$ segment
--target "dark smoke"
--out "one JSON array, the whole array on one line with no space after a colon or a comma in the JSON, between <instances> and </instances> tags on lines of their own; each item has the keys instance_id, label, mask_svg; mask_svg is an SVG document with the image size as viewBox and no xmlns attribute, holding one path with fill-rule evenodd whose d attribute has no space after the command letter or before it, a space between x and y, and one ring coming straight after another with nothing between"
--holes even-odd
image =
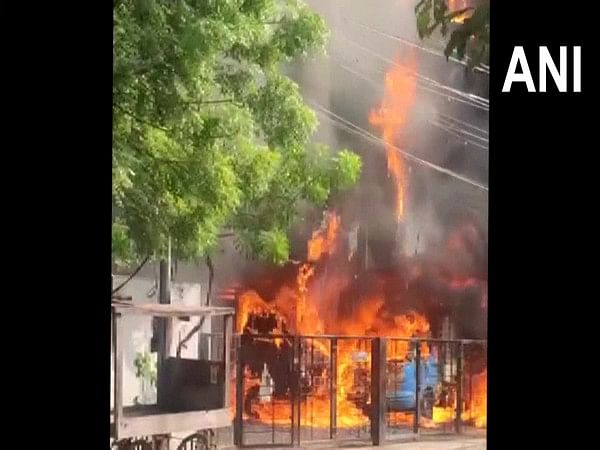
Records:
<instances>
[{"instance_id":1,"label":"dark smoke","mask_svg":"<svg viewBox=\"0 0 600 450\"><path fill-rule=\"evenodd\" d=\"M358 186L351 192L333 199L332 204L342 217L343 232L349 232L353 225L359 225L363 251L348 263L346 253L327 262L328 274L346 272L353 281L341 294L339 315L352 314L352 303L381 289L382 281L387 311L399 313L412 309L426 313L434 331L444 316L452 316L458 338L482 338L486 337L487 243L488 192L417 164L410 163L409 204L405 222L399 227L393 213L394 188L387 176L385 154L382 147L347 131L320 117L320 126L315 139L336 148L348 148L360 154L363 160L363 173ZM419 74L449 88L487 98L489 91L487 74L466 72L464 67L432 54L418 50L390 37L395 36L410 42L431 47L436 43L421 44L416 35L413 1L382 0L375 3L362 0L310 0L309 4L325 18L332 31L327 57L299 62L289 69L291 75L299 84L307 101L312 104L317 103L355 125L374 134L380 135L368 122L369 111L378 106L383 94L384 74L396 57L416 56ZM485 137L488 129L488 114L486 110L461 101L460 95L440 95L418 87L416 105L401 141L397 143L418 157L461 174L486 185L488 180L488 151L484 140L470 139L481 145L475 146L431 122L449 120L457 127L473 126L470 131ZM258 275L253 262L252 273L245 277L245 286L257 289L264 299L272 298L281 285L294 282L297 268L293 263L282 269L264 266ZM292 257L302 261L306 255L306 242L322 217L316 211L304 211L294 231Z\"/></svg>"}]
</instances>

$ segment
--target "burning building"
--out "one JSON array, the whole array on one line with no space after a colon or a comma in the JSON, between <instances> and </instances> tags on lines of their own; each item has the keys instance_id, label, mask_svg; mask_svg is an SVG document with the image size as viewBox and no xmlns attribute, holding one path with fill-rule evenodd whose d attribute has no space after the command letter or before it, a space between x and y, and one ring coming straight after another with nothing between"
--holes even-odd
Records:
<instances>
[{"instance_id":1,"label":"burning building","mask_svg":"<svg viewBox=\"0 0 600 450\"><path fill-rule=\"evenodd\" d=\"M373 414L373 373L376 339L385 338L385 399L388 424L418 425L434 430L459 420L473 427L485 428L487 377L485 344L462 344L458 340L486 340L487 330L487 194L480 187L487 180L487 156L475 152L466 163L464 140L451 141L446 130L471 121L478 130L487 119L462 110L471 104L429 99L435 89L449 93L453 74L443 60L446 82L435 85L423 72L436 70L437 63L414 51L394 52L392 56L371 55L367 65L354 56L362 50L343 44L345 38L335 38L330 57L320 68L308 66L298 75L307 97L313 97L323 113L321 133L340 147L347 145L363 156L363 175L355 192L332 200L328 211L319 221L308 215L296 231L292 261L283 267L265 267L242 278L236 292L236 330L241 336L245 353L237 377L244 379L237 397L240 418L258 426L303 427L326 429L327 437L368 426ZM353 89L351 99L346 93L359 76L372 80L380 76L375 90ZM325 14L335 33L350 24L338 10ZM431 168L444 166L441 177L461 171L467 175L451 178L433 178ZM263 400L265 371L272 380L268 401ZM374 76L376 58L386 58L383 73ZM363 2L350 2L359 10L370 7ZM309 71L319 82L302 80ZM339 35L358 34L357 26ZM483 94L485 87L470 86L471 90ZM385 53L386 45L378 43L378 53ZM371 21L385 23L386 18L374 17ZM435 128L429 127L433 110ZM270 429L275 444L277 433Z\"/></svg>"},{"instance_id":2,"label":"burning building","mask_svg":"<svg viewBox=\"0 0 600 450\"><path fill-rule=\"evenodd\" d=\"M452 272L443 259L430 260L412 256L400 260L395 270L374 270L368 263L369 256L368 233L345 230L337 213L327 212L321 228L314 232L308 244L306 261L293 263L278 270L267 271L264 276L249 280L237 300L237 331L250 339L244 348L247 362L244 366L246 382L242 398L245 416L266 423L288 423L293 416L291 402L279 401L294 391L296 381L302 394L311 399L312 418L300 418L300 425L325 426L332 421L331 410L336 409L335 428L340 429L367 425L370 416L372 352L370 338L388 337L386 370L388 382L387 395L388 413L397 421L412 423L411 413L418 404L425 426L434 427L439 423L450 422L456 413L456 380L459 375L459 355L454 339L466 331L460 322L460 296L472 289L471 296L483 296L485 291L478 281ZM470 379L470 396L463 408L463 419L480 426L485 423L485 412L469 405L486 393L473 395L473 380ZM268 365L273 382L273 399L264 402L258 393L265 390L261 376ZM420 365L420 400L415 399L416 365ZM486 380L481 369L474 381L476 391ZM299 381L289 377L293 364L299 364ZM422 339L416 355L410 339ZM452 238L447 247L448 253L456 250ZM485 310L480 297L478 305L483 319ZM302 344L293 340L300 335ZM296 361L298 351L304 355ZM445 341L429 341L433 337ZM329 336L340 336L333 340Z\"/></svg>"}]
</instances>

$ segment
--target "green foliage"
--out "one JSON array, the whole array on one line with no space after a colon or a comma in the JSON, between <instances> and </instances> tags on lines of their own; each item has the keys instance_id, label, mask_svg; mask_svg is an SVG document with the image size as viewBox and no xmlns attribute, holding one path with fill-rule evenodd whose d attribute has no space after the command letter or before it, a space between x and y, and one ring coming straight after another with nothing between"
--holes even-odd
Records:
<instances>
[{"instance_id":1,"label":"green foliage","mask_svg":"<svg viewBox=\"0 0 600 450\"><path fill-rule=\"evenodd\" d=\"M323 206L331 194L352 185L360 174L360 159L348 151L336 152L310 143L317 123L314 112L305 105L296 84L280 72L281 63L324 49L327 33L323 20L297 0L122 0L114 5L113 123L113 254L116 262L128 263L145 255L164 253L170 237L176 258L196 259L214 250L220 231L227 229L235 232L239 243L248 253L278 263L285 261L290 253L287 235L301 201Z\"/></svg>"},{"instance_id":2,"label":"green foliage","mask_svg":"<svg viewBox=\"0 0 600 450\"><path fill-rule=\"evenodd\" d=\"M134 364L136 371L136 376L137 378L145 380L149 382L151 386L156 386L157 378L157 370L156 363L148 352L143 353L137 352L134 360Z\"/></svg>"},{"instance_id":3,"label":"green foliage","mask_svg":"<svg viewBox=\"0 0 600 450\"><path fill-rule=\"evenodd\" d=\"M489 0L482 0L481 4L474 8L467 8L457 11L450 12L447 7L446 0L420 0L415 7L417 30L421 39L431 36L435 30L439 28L441 35L447 37L449 29L452 29L444 53L447 58L454 54L459 59L467 59L469 69L473 68L482 63L489 63L490 8ZM461 24L454 24L452 20L469 12L473 13Z\"/></svg>"}]
</instances>

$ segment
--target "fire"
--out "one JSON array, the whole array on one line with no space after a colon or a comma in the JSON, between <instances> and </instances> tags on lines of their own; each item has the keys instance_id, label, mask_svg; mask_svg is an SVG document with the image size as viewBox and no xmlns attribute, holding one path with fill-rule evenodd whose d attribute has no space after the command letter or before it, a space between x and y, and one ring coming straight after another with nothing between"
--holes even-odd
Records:
<instances>
[{"instance_id":1,"label":"fire","mask_svg":"<svg viewBox=\"0 0 600 450\"><path fill-rule=\"evenodd\" d=\"M456 415L455 406L447 407L434 406L433 411L433 418L432 420L433 424L429 424L430 428L437 424L450 422L454 420Z\"/></svg>"},{"instance_id":2,"label":"fire","mask_svg":"<svg viewBox=\"0 0 600 450\"><path fill-rule=\"evenodd\" d=\"M356 302L344 294L353 279L345 269L324 275L328 262L340 256L346 261L340 236L341 220L335 212L328 212L321 227L314 232L307 244L306 262L287 267L294 270L294 276L263 298L256 290L247 290L238 295L236 329L239 333L257 334L267 332L282 337L265 338L265 342L273 342L280 352L289 351L292 335L316 336L312 340L312 351L328 362L332 355L332 341L317 336L328 334L347 336L337 340L335 375L328 363L318 376L325 384L313 383L315 374L299 372L310 382L310 396L302 399L300 424L328 428L331 420L331 402L335 402L337 413L336 428L348 428L367 425L369 421L371 346L370 339L358 339L350 336L378 336L403 339L388 339L387 360L402 363L414 349L413 339L430 337L430 323L424 315L416 311L396 310L397 305L386 297L386 279L379 279L368 292L359 294ZM387 145L388 169L396 184L397 192L396 212L398 220L403 218L407 181L404 163L391 148L406 122L408 112L414 101L414 83L407 66L399 66L386 76L386 96L381 107L370 115L371 122L380 125ZM263 423L290 426L293 414L290 398L282 398L283 393L261 395L261 373L253 373L245 366L244 415ZM462 405L462 420L478 427L486 427L486 405L487 371L470 378L469 393ZM434 406L432 419L421 417L421 426L434 427L454 421L456 413L456 399L445 397L444 403ZM477 236L475 228L463 227L449 237L446 249L459 255L470 247ZM445 281L453 289L463 289L480 282L468 274L463 276L451 272ZM389 422L411 425L415 415L405 412L391 412ZM423 342L420 347L421 357L438 359L436 349ZM408 271L409 279L421 277L422 267L414 264ZM335 398L330 398L329 383L334 378ZM265 331L265 322L270 329Z\"/></svg>"},{"instance_id":3,"label":"fire","mask_svg":"<svg viewBox=\"0 0 600 450\"><path fill-rule=\"evenodd\" d=\"M238 332L256 332L251 318L272 315L277 316L277 324L271 333L284 334L289 325L292 333L304 335L317 335L324 334L401 337L427 337L431 328L426 318L417 311L395 316L385 310L383 296L373 296L362 300L350 316L324 323L323 317L328 317L332 309L337 309L339 296L321 292L323 286L311 284L314 279L317 264L327 256L336 253L340 223L339 215L327 213L323 227L314 232L308 244L308 262L299 265L294 286L283 286L270 302L261 298L256 291L249 290L239 295L236 328ZM336 389L337 428L352 427L368 424L368 416L350 397L356 390L356 369L358 364L368 375L371 361L370 340L340 339L337 345L337 368ZM289 402L277 402L274 398L263 401L253 401L251 408L252 416L259 420L283 425L290 423L292 411ZM312 413L310 417L301 416L301 423L309 422L314 426L328 426L330 419L330 401L327 389L313 393L309 401ZM394 341L394 345L389 345L388 358L405 358L411 349L410 341ZM313 339L314 348L327 360L331 355L330 341ZM246 372L246 395L250 389L256 389L260 382L259 375ZM337 292L345 284L335 280L325 286L325 292L329 288ZM369 382L365 379L363 383L365 403L369 402ZM425 358L429 355L429 347L423 343L420 351ZM357 348L361 348L361 360L357 363L356 356ZM282 338L278 338L276 345L281 346Z\"/></svg>"},{"instance_id":4,"label":"fire","mask_svg":"<svg viewBox=\"0 0 600 450\"><path fill-rule=\"evenodd\" d=\"M468 4L467 0L448 0L448 10L450 13L460 11L470 7ZM451 22L460 24L464 23L466 19L470 18L473 14L473 9L469 9L451 19Z\"/></svg>"},{"instance_id":5,"label":"fire","mask_svg":"<svg viewBox=\"0 0 600 450\"><path fill-rule=\"evenodd\" d=\"M480 374L473 376L471 388L472 389L471 398L469 404L467 405L468 409L463 415L463 420L468 420L473 422L476 427L486 427L487 423L487 368Z\"/></svg>"},{"instance_id":6,"label":"fire","mask_svg":"<svg viewBox=\"0 0 600 450\"><path fill-rule=\"evenodd\" d=\"M329 381L313 384L314 374L305 374L310 381L310 396L302 400L300 424L328 428L330 423L331 401L335 402L337 414L336 428L348 428L367 425L369 421L371 348L371 340L354 338L350 336L378 336L403 339L388 339L387 361L403 361L415 348L410 339L429 338L431 331L429 322L424 315L416 311L395 312L385 301L384 284L376 285L375 293L360 295L360 301L345 304L346 299L340 294L350 281L339 274L324 278L322 271L329 257L335 257L342 247L340 237L341 221L337 214L330 212L325 217L323 225L313 233L308 243L308 260L295 266L295 275L269 298L262 298L255 290L247 290L238 296L236 328L239 333L259 334L260 318L269 318L270 333L283 336L275 339L275 345L281 350L284 343L289 346L293 335L316 336L310 340L313 352L324 361L328 362L332 355L332 342L327 339L318 339L318 335L331 334L347 337L337 339L335 387L335 398L330 398ZM266 424L289 425L293 415L291 402L276 395L259 396L262 373L253 373L245 366L244 414L246 418L252 418ZM463 419L479 426L486 426L486 376L472 377L472 394L463 406ZM434 406L432 419L422 419L422 426L431 427L454 420L456 408L452 406ZM405 412L392 412L390 422L412 424L415 415ZM428 358L432 353L428 343L421 343L420 350L422 358ZM324 372L316 376L323 380L330 380L330 366L326 362ZM471 281L456 280L457 285Z\"/></svg>"},{"instance_id":7,"label":"fire","mask_svg":"<svg viewBox=\"0 0 600 450\"><path fill-rule=\"evenodd\" d=\"M323 256L327 254L331 254L335 251L336 241L340 225L340 217L336 214L329 211L326 215L326 224L325 229L319 229L314 232L308 243L308 262L316 262Z\"/></svg>"},{"instance_id":8,"label":"fire","mask_svg":"<svg viewBox=\"0 0 600 450\"><path fill-rule=\"evenodd\" d=\"M406 164L395 149L396 142L405 126L416 99L416 80L413 75L417 63L412 59L404 63L396 64L385 76L385 91L383 101L377 110L372 110L369 116L369 123L381 129L382 137L386 144L386 150L388 173L394 180L396 191L396 202L395 209L397 221L401 221L405 215L406 193L408 184Z\"/></svg>"},{"instance_id":9,"label":"fire","mask_svg":"<svg viewBox=\"0 0 600 450\"><path fill-rule=\"evenodd\" d=\"M467 400L463 402L461 418L463 422L471 424L478 428L485 428L487 424L487 368L482 373L472 376L471 381L471 385L463 385L463 389L468 390ZM453 422L456 416L456 398L450 406L434 406L433 411L433 417L431 420L422 418L422 426L429 428L434 428L439 424Z\"/></svg>"}]
</instances>

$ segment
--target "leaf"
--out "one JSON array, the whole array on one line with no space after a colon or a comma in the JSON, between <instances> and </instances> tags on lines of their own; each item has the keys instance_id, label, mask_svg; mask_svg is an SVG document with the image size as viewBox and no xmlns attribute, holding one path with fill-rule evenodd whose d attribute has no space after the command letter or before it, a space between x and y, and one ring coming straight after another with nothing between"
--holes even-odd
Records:
<instances>
[{"instance_id":1,"label":"leaf","mask_svg":"<svg viewBox=\"0 0 600 450\"><path fill-rule=\"evenodd\" d=\"M361 165L349 154L338 158L330 151L316 152L311 141L318 122L314 112L305 105L298 86L281 72L281 63L293 58L304 57L323 50L328 34L324 20L301 2L266 0L231 1L227 0L162 2L143 0L134 2L121 2L114 10L113 131L113 256L116 262L127 264L141 255L164 255L169 241L177 258L191 261L216 250L220 231L226 228L236 235L235 247L249 257L259 257L279 264L289 256L288 233L301 203L321 208L332 193L349 188L358 177ZM140 360L139 371L149 371L151 366Z\"/></svg>"}]
</instances>

